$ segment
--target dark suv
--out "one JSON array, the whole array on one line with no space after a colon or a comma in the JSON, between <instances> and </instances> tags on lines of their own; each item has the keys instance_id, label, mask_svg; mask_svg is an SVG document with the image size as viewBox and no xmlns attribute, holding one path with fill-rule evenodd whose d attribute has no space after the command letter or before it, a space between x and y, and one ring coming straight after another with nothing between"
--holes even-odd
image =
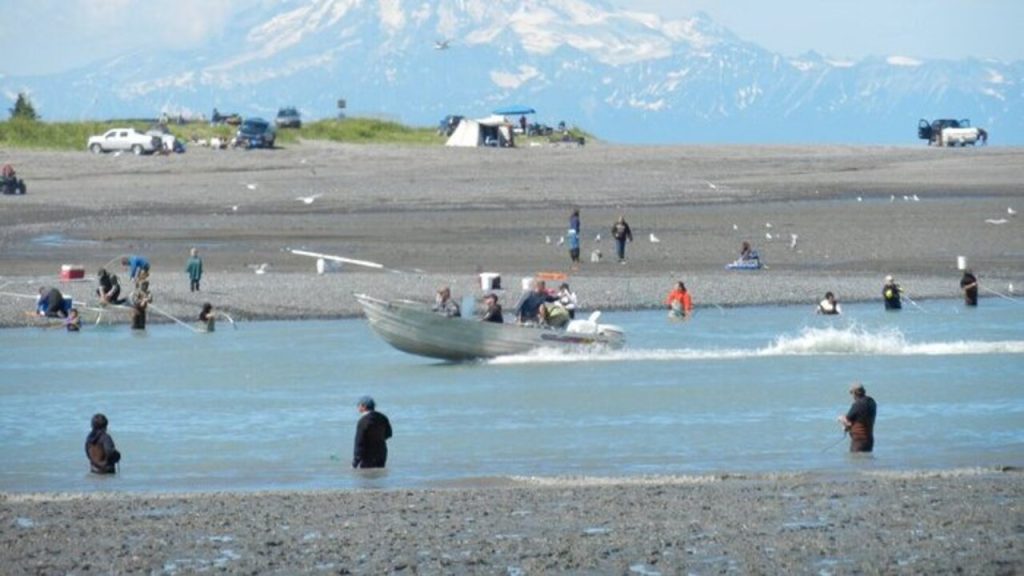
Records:
<instances>
[{"instance_id":1,"label":"dark suv","mask_svg":"<svg viewBox=\"0 0 1024 576\"><path fill-rule=\"evenodd\" d=\"M279 109L275 122L278 128L301 128L301 120L300 115L297 109L293 107L288 107Z\"/></svg>"},{"instance_id":2,"label":"dark suv","mask_svg":"<svg viewBox=\"0 0 1024 576\"><path fill-rule=\"evenodd\" d=\"M241 125L236 135L236 145L247 148L273 148L276 140L276 129L272 124L262 118L254 117L245 120Z\"/></svg>"}]
</instances>

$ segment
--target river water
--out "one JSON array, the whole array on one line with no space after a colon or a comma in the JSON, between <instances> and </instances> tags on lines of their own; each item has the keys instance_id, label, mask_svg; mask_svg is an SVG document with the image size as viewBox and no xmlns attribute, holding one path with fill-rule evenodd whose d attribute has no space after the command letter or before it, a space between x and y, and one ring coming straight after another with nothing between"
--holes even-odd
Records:
<instances>
[{"instance_id":1,"label":"river water","mask_svg":"<svg viewBox=\"0 0 1024 576\"><path fill-rule=\"evenodd\" d=\"M446 364L397 352L375 337L363 320L219 324L217 333L196 334L178 325L153 325L142 335L122 326L87 326L78 334L36 328L0 330L0 436L6 459L0 470L0 491L184 491L417 487L480 482L508 476L602 476L809 471L841 474L850 469L896 471L1024 464L1024 302L988 298L975 310L954 301L926 301L897 313L885 313L879 304L846 304L844 317L816 317L810 307L701 308L691 322L668 322L661 311L606 313L602 320L624 326L629 342L624 350L574 354L546 352L469 364ZM394 426L388 471L374 475L354 474L349 466L358 397L371 393ZM879 404L875 452L871 457L850 457L835 418L849 407L848 385L860 379ZM124 461L116 478L90 476L82 445L94 412L104 412Z\"/></svg>"}]
</instances>

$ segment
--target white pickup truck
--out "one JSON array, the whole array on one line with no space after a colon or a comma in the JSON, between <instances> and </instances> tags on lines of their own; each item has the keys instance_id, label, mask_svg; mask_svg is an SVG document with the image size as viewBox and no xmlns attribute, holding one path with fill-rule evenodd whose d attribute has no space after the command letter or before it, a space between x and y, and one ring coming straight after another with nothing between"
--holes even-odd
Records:
<instances>
[{"instance_id":1,"label":"white pickup truck","mask_svg":"<svg viewBox=\"0 0 1024 576\"><path fill-rule=\"evenodd\" d=\"M938 119L930 123L922 118L919 122L918 133L920 139L928 140L929 145L944 147L963 146L987 143L987 133L984 129L970 126L970 120Z\"/></svg>"},{"instance_id":2,"label":"white pickup truck","mask_svg":"<svg viewBox=\"0 0 1024 576\"><path fill-rule=\"evenodd\" d=\"M87 148L92 152L96 154L113 151L130 151L137 155L156 152L162 149L162 143L159 137L141 133L132 128L114 128L101 135L93 136L88 139Z\"/></svg>"}]
</instances>

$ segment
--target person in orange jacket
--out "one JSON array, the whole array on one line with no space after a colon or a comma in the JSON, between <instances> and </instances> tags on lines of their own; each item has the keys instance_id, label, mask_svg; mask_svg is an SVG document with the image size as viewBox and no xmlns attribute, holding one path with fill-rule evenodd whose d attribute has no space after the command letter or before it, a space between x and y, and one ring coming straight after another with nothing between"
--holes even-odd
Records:
<instances>
[{"instance_id":1,"label":"person in orange jacket","mask_svg":"<svg viewBox=\"0 0 1024 576\"><path fill-rule=\"evenodd\" d=\"M682 281L679 281L668 295L666 299L666 304L669 308L669 317L676 319L687 319L692 315L693 307L691 297Z\"/></svg>"}]
</instances>

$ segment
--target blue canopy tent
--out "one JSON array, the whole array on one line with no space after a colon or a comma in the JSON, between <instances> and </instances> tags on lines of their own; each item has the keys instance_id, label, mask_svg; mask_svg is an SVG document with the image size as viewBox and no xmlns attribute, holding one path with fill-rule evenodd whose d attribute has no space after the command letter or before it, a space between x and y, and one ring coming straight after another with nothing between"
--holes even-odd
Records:
<instances>
[{"instance_id":1,"label":"blue canopy tent","mask_svg":"<svg viewBox=\"0 0 1024 576\"><path fill-rule=\"evenodd\" d=\"M530 107L522 105L510 105L493 110L493 114L504 116L517 116L537 113L534 109Z\"/></svg>"}]
</instances>

